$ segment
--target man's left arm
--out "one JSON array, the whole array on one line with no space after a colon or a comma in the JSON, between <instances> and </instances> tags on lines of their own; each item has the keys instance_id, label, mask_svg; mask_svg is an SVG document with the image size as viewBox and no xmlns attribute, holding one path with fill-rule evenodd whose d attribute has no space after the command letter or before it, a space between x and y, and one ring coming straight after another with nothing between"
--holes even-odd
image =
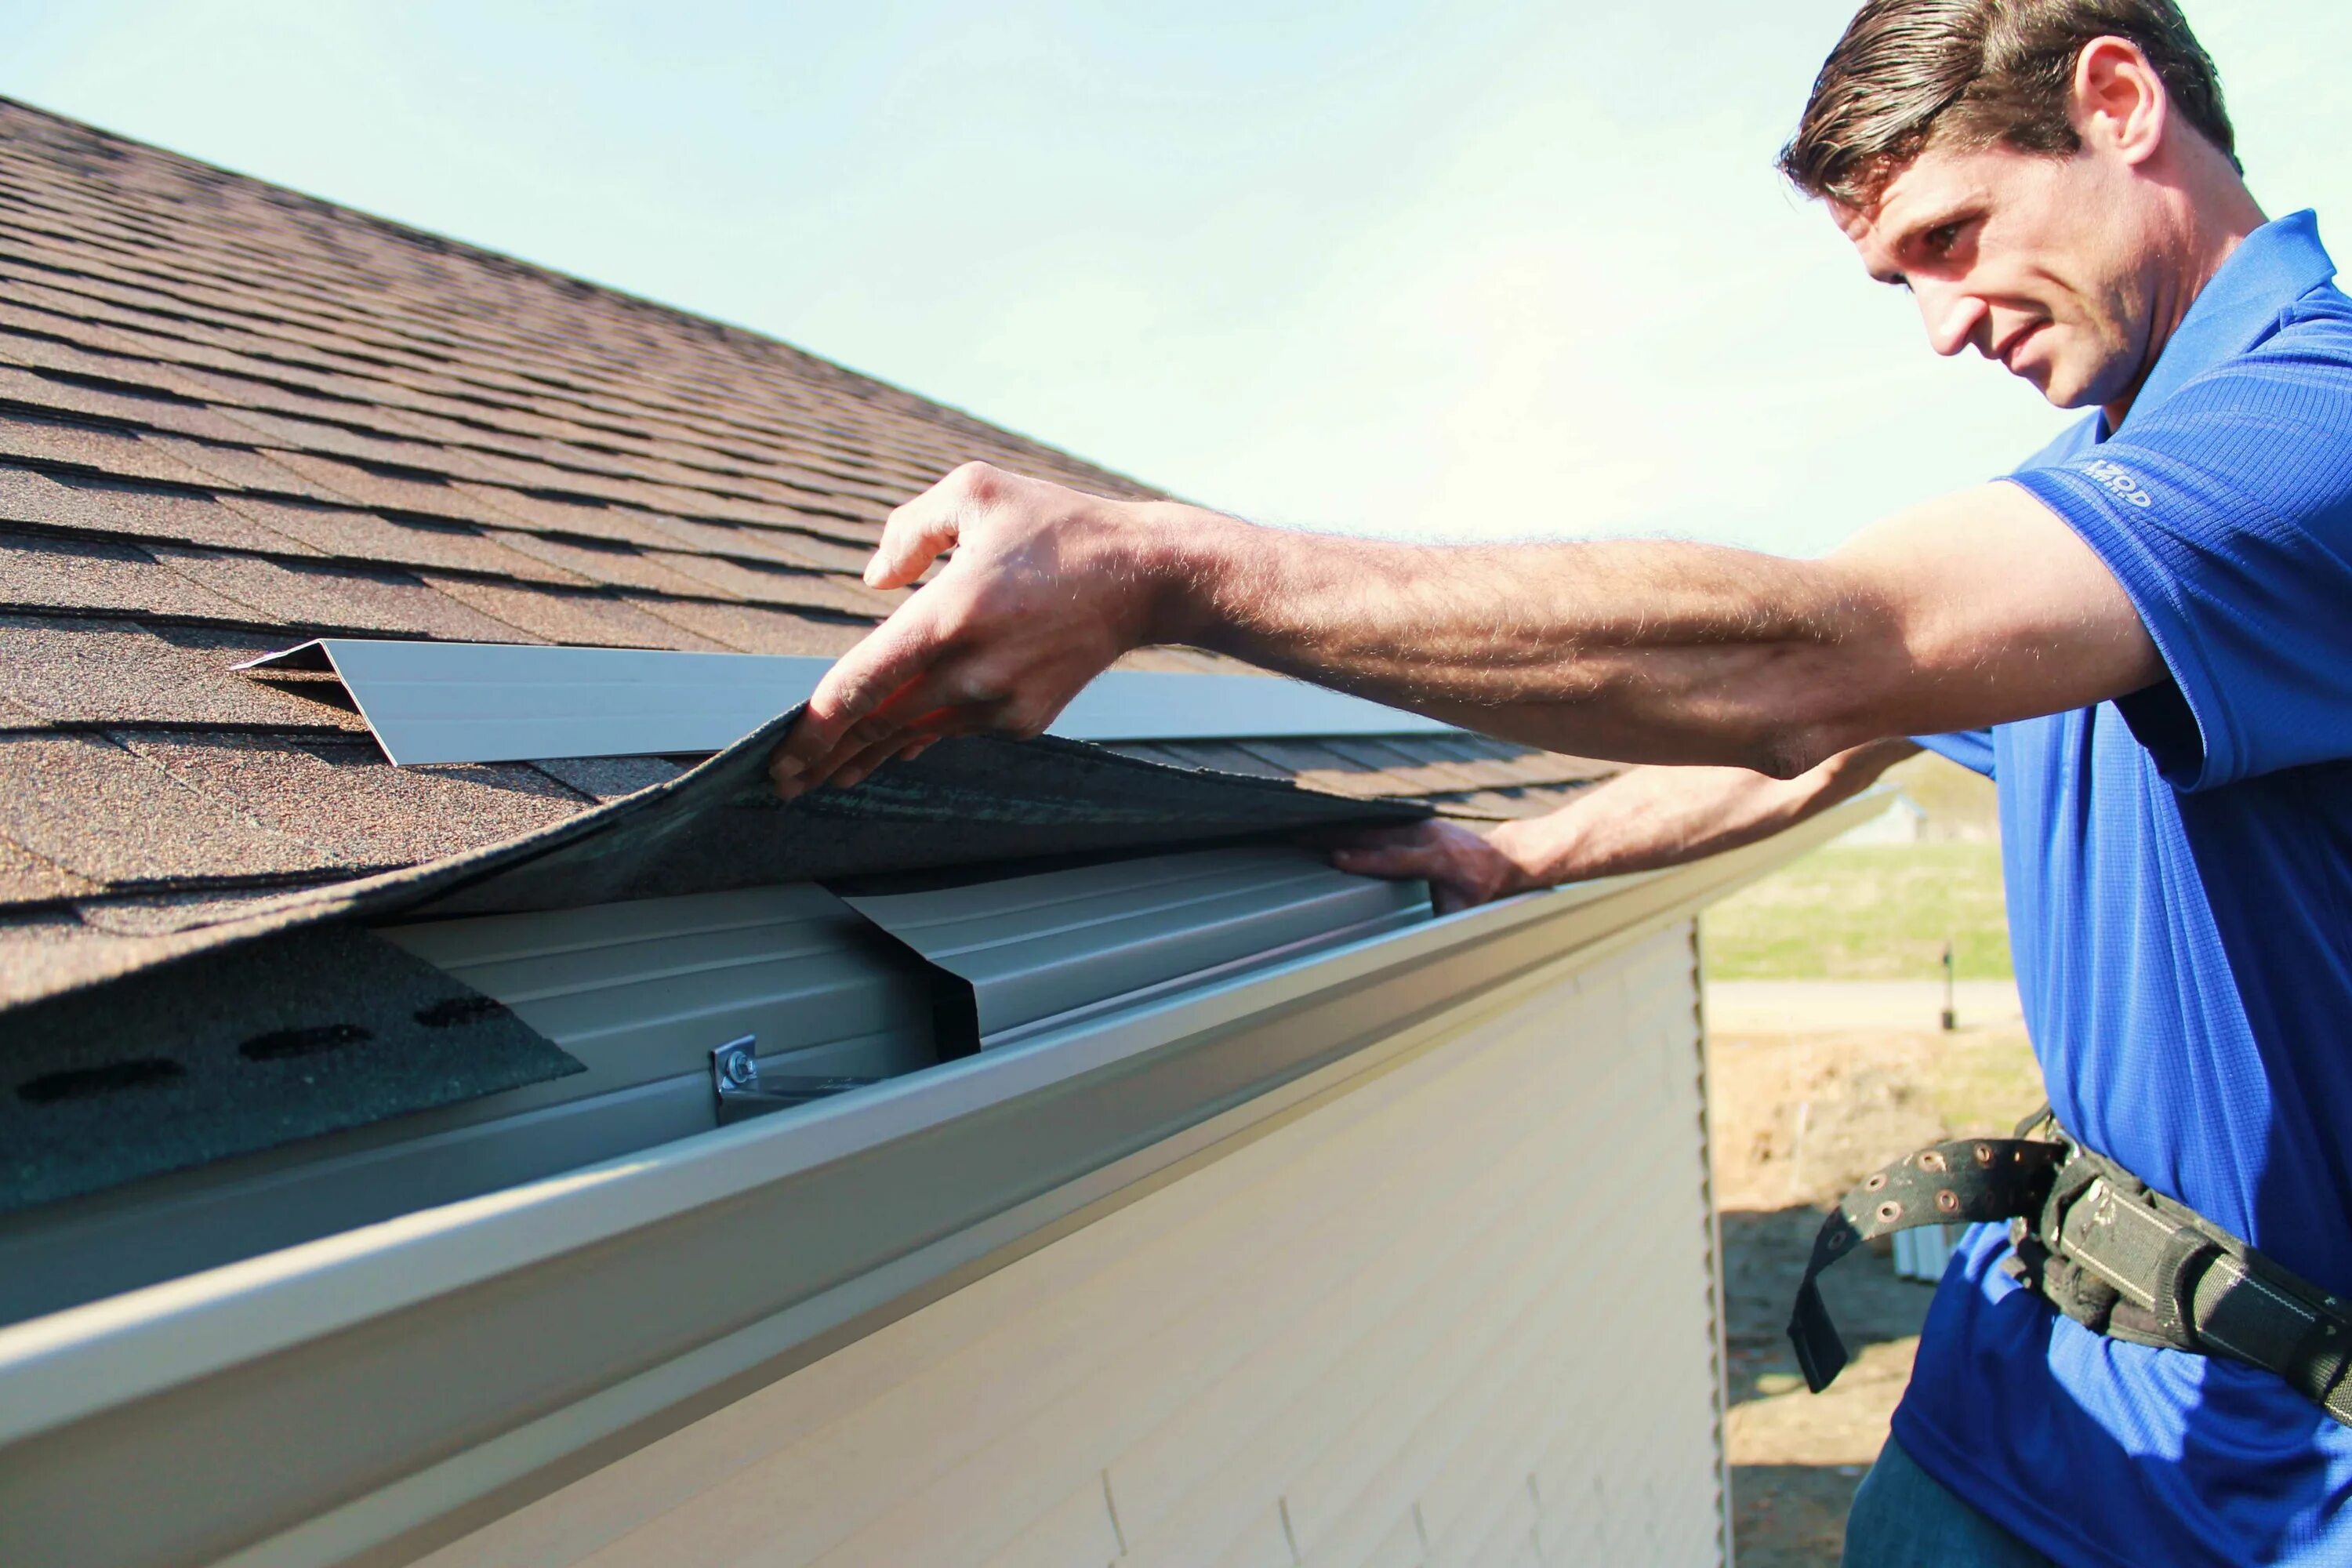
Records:
<instances>
[{"instance_id":1,"label":"man's left arm","mask_svg":"<svg viewBox=\"0 0 2352 1568\"><path fill-rule=\"evenodd\" d=\"M2115 698L2160 680L2165 670L2130 601L2101 559L2046 505L2008 482L1950 496L1895 516L1823 560L1800 561L1702 544L1642 542L1454 546L1376 542L1267 529L1177 503L1115 501L971 464L893 513L867 579L879 587L908 584L949 550L947 563L828 674L772 767L787 795L827 781L846 784L948 733L1038 734L1086 683L1128 649L1155 642L1191 644L1524 743L1618 761L1733 766L1790 779L1856 745L1892 736L1975 728Z\"/></svg>"}]
</instances>

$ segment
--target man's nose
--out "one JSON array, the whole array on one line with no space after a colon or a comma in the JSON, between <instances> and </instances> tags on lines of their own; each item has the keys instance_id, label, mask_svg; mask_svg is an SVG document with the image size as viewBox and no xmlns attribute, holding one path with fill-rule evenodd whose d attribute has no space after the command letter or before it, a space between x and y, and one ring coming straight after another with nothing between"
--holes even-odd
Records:
<instances>
[{"instance_id":1,"label":"man's nose","mask_svg":"<svg viewBox=\"0 0 2352 1568\"><path fill-rule=\"evenodd\" d=\"M1947 357L1958 353L1974 340L1989 311L1984 300L1958 289L1914 280L1913 288L1932 347L1939 354Z\"/></svg>"}]
</instances>

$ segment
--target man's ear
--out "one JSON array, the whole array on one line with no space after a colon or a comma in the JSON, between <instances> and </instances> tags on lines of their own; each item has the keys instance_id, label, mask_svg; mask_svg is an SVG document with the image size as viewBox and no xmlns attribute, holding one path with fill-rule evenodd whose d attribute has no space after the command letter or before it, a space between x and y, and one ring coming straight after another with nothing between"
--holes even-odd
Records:
<instances>
[{"instance_id":1,"label":"man's ear","mask_svg":"<svg viewBox=\"0 0 2352 1568\"><path fill-rule=\"evenodd\" d=\"M2078 54L2074 67L2072 120L2085 147L2108 153L2132 165L2143 163L2158 150L2168 124L2170 101L2161 78L2137 44L2113 36L2092 39Z\"/></svg>"}]
</instances>

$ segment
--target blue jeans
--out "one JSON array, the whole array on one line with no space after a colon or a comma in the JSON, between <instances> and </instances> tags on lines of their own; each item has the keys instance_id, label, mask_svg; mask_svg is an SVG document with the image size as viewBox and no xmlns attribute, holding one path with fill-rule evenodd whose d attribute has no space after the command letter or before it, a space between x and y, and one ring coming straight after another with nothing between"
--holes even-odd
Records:
<instances>
[{"instance_id":1,"label":"blue jeans","mask_svg":"<svg viewBox=\"0 0 2352 1568\"><path fill-rule=\"evenodd\" d=\"M2054 1568L2052 1561L1966 1503L1917 1467L1891 1436L1858 1489L1848 1517L1842 1568Z\"/></svg>"}]
</instances>

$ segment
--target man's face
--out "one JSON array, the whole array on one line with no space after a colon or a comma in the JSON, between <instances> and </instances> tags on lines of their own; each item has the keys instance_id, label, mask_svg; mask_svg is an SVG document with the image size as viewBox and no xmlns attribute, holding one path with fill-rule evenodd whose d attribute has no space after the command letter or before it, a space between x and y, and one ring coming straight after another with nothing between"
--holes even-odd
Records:
<instances>
[{"instance_id":1,"label":"man's face","mask_svg":"<svg viewBox=\"0 0 2352 1568\"><path fill-rule=\"evenodd\" d=\"M1875 279L1912 291L1936 352L1950 356L1969 346L2035 385L2053 405L2069 408L2111 404L2134 387L2147 366L2155 249L2140 216L2143 195L2111 161L2084 153L2064 158L2021 153L2006 148L1952 153L1930 147L1888 184L1875 206L1864 211L1831 203L1832 215Z\"/></svg>"}]
</instances>

